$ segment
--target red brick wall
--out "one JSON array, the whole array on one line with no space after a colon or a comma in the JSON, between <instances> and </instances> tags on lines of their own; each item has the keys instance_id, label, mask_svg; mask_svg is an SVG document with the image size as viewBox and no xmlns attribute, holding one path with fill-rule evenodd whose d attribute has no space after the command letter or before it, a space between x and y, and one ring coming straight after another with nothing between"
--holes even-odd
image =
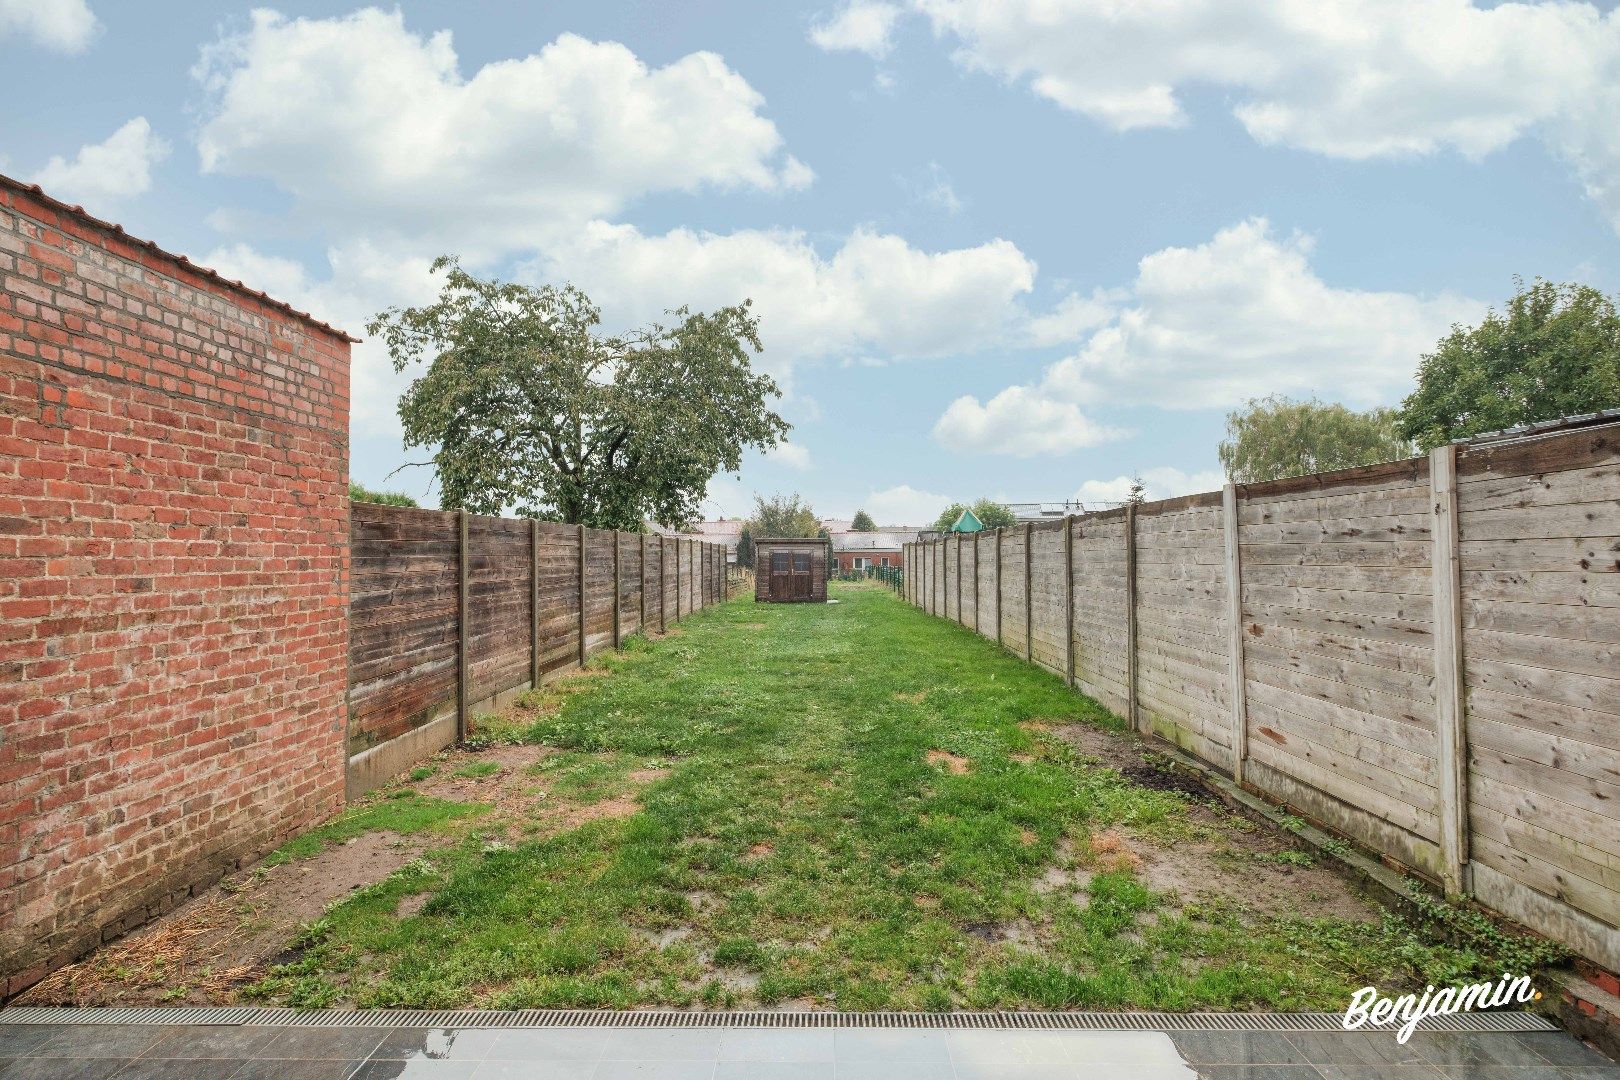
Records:
<instances>
[{"instance_id":1,"label":"red brick wall","mask_svg":"<svg viewBox=\"0 0 1620 1080\"><path fill-rule=\"evenodd\" d=\"M340 806L343 792L348 552L347 447L349 342L338 333L7 182L0 184L0 990L13 994L53 967L151 917Z\"/></svg>"},{"instance_id":2,"label":"red brick wall","mask_svg":"<svg viewBox=\"0 0 1620 1080\"><path fill-rule=\"evenodd\" d=\"M841 570L853 570L855 558L859 557L871 560L871 564L875 566L882 566L882 560L886 558L890 567L903 567L903 557L899 551L854 551L854 552L838 552L835 557Z\"/></svg>"}]
</instances>

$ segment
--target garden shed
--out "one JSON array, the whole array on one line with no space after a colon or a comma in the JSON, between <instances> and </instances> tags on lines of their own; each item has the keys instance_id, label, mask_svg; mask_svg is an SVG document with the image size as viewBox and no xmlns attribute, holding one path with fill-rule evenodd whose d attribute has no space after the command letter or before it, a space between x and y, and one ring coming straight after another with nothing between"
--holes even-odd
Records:
<instances>
[{"instance_id":1,"label":"garden shed","mask_svg":"<svg viewBox=\"0 0 1620 1080\"><path fill-rule=\"evenodd\" d=\"M825 602L827 598L827 573L831 555L831 541L826 538L761 538L755 540L756 602Z\"/></svg>"}]
</instances>

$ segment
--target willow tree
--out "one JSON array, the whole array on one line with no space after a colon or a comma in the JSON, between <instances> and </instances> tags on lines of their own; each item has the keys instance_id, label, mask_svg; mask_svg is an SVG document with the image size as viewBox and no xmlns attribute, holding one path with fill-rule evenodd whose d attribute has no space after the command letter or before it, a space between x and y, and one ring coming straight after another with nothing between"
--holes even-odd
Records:
<instances>
[{"instance_id":1,"label":"willow tree","mask_svg":"<svg viewBox=\"0 0 1620 1080\"><path fill-rule=\"evenodd\" d=\"M781 393L771 378L752 369L751 356L762 348L749 302L703 314L682 308L670 313L673 325L654 324L616 335L600 333L601 310L572 285L535 287L473 276L448 256L433 263L445 278L437 301L425 307L383 310L367 327L384 341L397 371L426 365L398 402L407 447L435 447L432 462L442 489L442 505L491 514L505 512L602 528L638 529L647 518L669 526L696 518L709 480L717 472L738 470L745 448L771 449L790 427L770 406Z\"/></svg>"}]
</instances>

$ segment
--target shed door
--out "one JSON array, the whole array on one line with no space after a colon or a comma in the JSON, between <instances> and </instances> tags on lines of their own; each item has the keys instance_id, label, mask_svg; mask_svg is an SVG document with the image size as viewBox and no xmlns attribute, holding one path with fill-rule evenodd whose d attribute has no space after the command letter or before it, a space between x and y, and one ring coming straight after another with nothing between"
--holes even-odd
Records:
<instances>
[{"instance_id":1,"label":"shed door","mask_svg":"<svg viewBox=\"0 0 1620 1080\"><path fill-rule=\"evenodd\" d=\"M792 567L790 579L791 598L798 600L808 600L811 596L811 555L802 551L792 554Z\"/></svg>"}]
</instances>

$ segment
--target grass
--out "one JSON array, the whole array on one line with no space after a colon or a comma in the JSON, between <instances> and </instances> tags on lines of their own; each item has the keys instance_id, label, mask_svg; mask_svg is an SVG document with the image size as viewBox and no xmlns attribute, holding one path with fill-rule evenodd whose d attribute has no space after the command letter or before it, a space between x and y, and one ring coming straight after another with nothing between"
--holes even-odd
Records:
<instances>
[{"instance_id":1,"label":"grass","mask_svg":"<svg viewBox=\"0 0 1620 1080\"><path fill-rule=\"evenodd\" d=\"M659 642L632 639L603 678L587 679L485 725L489 738L554 748L524 775L578 805L639 796L639 810L514 842L491 835L483 819L460 821L456 840L338 904L300 936L301 955L254 989L286 1004L522 1007L803 1004L848 1009L941 1009L953 1007L1342 1008L1352 990L1373 982L1386 990L1495 971L1517 945L1465 922L1462 933L1436 933L1443 909L1413 923L1391 915L1369 922L1252 913L1242 899L1192 906L1153 891L1103 839L1118 831L1171 847L1195 830L1183 794L1136 784L1033 729L1028 720L1119 728L1118 718L986 641L911 609L879 587L835 586L838 605L757 605L742 599L695 615ZM376 800L282 850L334 841L361 827L449 827L450 807L411 794ZM1293 856L1253 864L1253 873L1284 872ZM1048 888L1055 869L1073 888ZM402 917L402 900L427 898Z\"/></svg>"},{"instance_id":2,"label":"grass","mask_svg":"<svg viewBox=\"0 0 1620 1080\"><path fill-rule=\"evenodd\" d=\"M432 830L441 830L450 823L485 812L489 808L480 804L463 803L421 796L407 789L397 788L378 798L352 806L328 823L288 841L264 860L265 865L271 866L312 857L329 845L342 842L370 831L386 830L403 835Z\"/></svg>"}]
</instances>

